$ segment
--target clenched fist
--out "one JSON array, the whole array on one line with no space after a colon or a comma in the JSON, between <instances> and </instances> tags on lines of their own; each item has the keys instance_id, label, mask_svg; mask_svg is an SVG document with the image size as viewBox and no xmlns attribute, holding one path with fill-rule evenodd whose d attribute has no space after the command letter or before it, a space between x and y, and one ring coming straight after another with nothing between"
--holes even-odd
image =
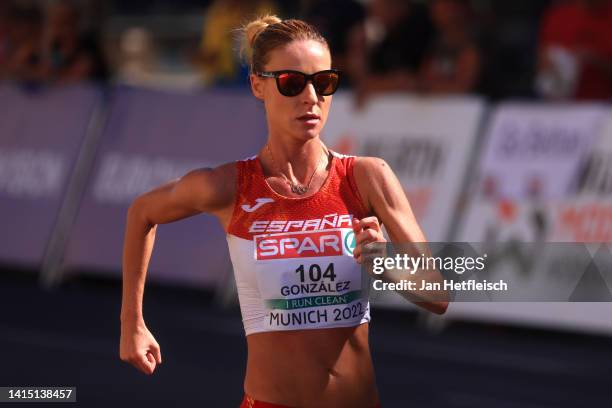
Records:
<instances>
[{"instance_id":1,"label":"clenched fist","mask_svg":"<svg viewBox=\"0 0 612 408\"><path fill-rule=\"evenodd\" d=\"M120 359L131 364L139 370L146 374L152 375L157 365L162 363L161 354L159 345L144 323L144 321L132 322L126 323L122 322L121 328L120 349Z\"/></svg>"},{"instance_id":2,"label":"clenched fist","mask_svg":"<svg viewBox=\"0 0 612 408\"><path fill-rule=\"evenodd\" d=\"M378 242L387 243L378 220L374 215L360 220L356 218L352 218L352 226L355 237L356 243L353 255L357 262L361 264L365 261L368 262L373 256L384 256L384 245L380 245L375 247L366 247L368 243ZM377 250L382 252L379 254L373 253Z\"/></svg>"}]
</instances>

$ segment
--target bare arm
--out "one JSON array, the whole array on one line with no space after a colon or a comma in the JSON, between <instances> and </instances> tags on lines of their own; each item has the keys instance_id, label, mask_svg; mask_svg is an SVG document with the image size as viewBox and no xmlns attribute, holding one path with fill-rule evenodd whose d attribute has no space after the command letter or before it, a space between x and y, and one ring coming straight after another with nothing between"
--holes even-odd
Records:
<instances>
[{"instance_id":1,"label":"bare arm","mask_svg":"<svg viewBox=\"0 0 612 408\"><path fill-rule=\"evenodd\" d=\"M232 206L234 198L234 164L230 163L214 169L200 169L192 171L179 179L173 180L136 198L128 209L126 224L123 259L123 288L121 314L122 334L120 354L121 359L131 363L145 373L152 374L156 364L162 363L158 345L144 324L142 307L146 276L149 262L154 244L156 228L158 224L170 223L200 213L209 213L218 215ZM148 352L156 359L149 357Z\"/></svg>"},{"instance_id":2,"label":"bare arm","mask_svg":"<svg viewBox=\"0 0 612 408\"><path fill-rule=\"evenodd\" d=\"M427 242L426 238L416 220L404 191L399 181L389 166L383 159L372 157L358 157L355 163L354 173L357 185L366 206L374 213L376 217L369 217L362 220L362 224L367 225L370 230L365 232L364 236L370 236L364 240L372 242L384 240L378 224L379 220L385 227L392 242L397 243L423 243ZM448 306L448 302L444 301L416 302L414 303L434 313L443 314ZM425 249L419 246L418 251ZM360 242L359 236L356 242Z\"/></svg>"}]
</instances>

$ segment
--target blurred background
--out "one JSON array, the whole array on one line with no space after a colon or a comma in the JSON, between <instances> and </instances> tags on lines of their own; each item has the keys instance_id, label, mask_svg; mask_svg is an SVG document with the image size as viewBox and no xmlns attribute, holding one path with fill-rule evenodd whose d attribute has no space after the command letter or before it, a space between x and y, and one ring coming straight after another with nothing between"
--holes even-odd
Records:
<instances>
[{"instance_id":1,"label":"blurred background","mask_svg":"<svg viewBox=\"0 0 612 408\"><path fill-rule=\"evenodd\" d=\"M144 306L146 323L161 345L164 364L150 377L119 361L122 244L127 207L136 196L193 168L216 165L254 155L267 138L263 107L249 93L246 65L240 60L235 28L264 12L303 19L317 26L329 41L334 67L344 70L342 88L336 95L322 140L340 153L381 156L394 168L429 241L494 242L498 258L510 261L500 274L551 293L559 282L575 287L564 302L455 302L444 316L427 315L390 293L372 295L371 343L383 407L540 407L609 406L612 396L608 375L612 362L612 129L612 1L608 0L360 0L198 0L68 1L0 0L0 382L0 386L77 386L77 405L91 407L115 405L237 407L241 401L246 347L224 233L212 217L202 215L159 227L147 282ZM551 242L588 243L593 249L593 269L576 267L568 253L539 245ZM533 251L516 252L515 242L533 242Z\"/></svg>"}]
</instances>

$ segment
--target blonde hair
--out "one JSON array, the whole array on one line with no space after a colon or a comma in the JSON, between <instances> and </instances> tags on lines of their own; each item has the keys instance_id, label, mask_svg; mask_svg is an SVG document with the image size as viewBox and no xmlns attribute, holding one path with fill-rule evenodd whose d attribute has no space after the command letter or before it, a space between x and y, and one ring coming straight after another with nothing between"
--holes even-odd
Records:
<instances>
[{"instance_id":1,"label":"blonde hair","mask_svg":"<svg viewBox=\"0 0 612 408\"><path fill-rule=\"evenodd\" d=\"M263 70L268 61L270 52L275 49L286 45L297 40L313 40L319 42L329 49L328 43L316 28L309 24L301 20L293 19L282 20L275 15L265 15L254 20L244 25L240 31L243 37L242 42L241 52L248 64L251 72L259 72Z\"/></svg>"}]
</instances>

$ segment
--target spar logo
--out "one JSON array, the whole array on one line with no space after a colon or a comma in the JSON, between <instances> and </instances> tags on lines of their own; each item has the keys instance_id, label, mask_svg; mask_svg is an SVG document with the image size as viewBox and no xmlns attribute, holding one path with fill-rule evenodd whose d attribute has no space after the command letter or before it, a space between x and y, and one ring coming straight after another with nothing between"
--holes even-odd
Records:
<instances>
[{"instance_id":1,"label":"spar logo","mask_svg":"<svg viewBox=\"0 0 612 408\"><path fill-rule=\"evenodd\" d=\"M349 231L351 232L347 233L344 239L344 243L345 247L349 253L349 254L353 255L353 252L356 246L355 235L353 231Z\"/></svg>"},{"instance_id":2,"label":"spar logo","mask_svg":"<svg viewBox=\"0 0 612 408\"><path fill-rule=\"evenodd\" d=\"M256 260L260 260L284 258L335 256L343 255L342 246L342 238L341 231L337 230L329 231L305 232L268 235L255 237Z\"/></svg>"}]
</instances>

